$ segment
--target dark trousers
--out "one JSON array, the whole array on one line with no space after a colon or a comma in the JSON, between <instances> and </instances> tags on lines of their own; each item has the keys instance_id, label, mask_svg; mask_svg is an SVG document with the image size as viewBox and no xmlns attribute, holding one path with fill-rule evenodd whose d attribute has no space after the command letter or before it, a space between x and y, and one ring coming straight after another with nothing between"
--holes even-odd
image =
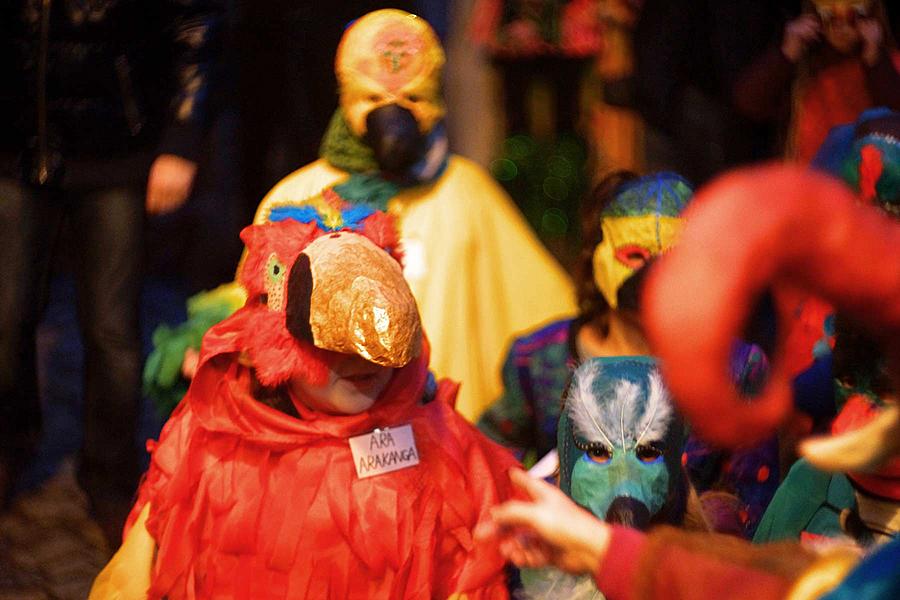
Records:
<instances>
[{"instance_id":1,"label":"dark trousers","mask_svg":"<svg viewBox=\"0 0 900 600\"><path fill-rule=\"evenodd\" d=\"M138 318L143 244L144 207L141 189L126 187L58 191L36 190L9 178L0 178L0 381L0 457L21 467L30 455L39 437L41 420L37 386L35 332L46 304L50 267L63 221L68 220L72 231L71 242L55 250L68 254L74 264L77 283L75 299L85 352L84 393L84 441L78 473L81 484L95 503L120 502L131 498L138 478L138 453L135 441L140 398L141 350Z\"/></svg>"},{"instance_id":2,"label":"dark trousers","mask_svg":"<svg viewBox=\"0 0 900 600\"><path fill-rule=\"evenodd\" d=\"M528 98L533 85L539 81L545 81L551 88L555 103L554 118L555 135L572 134L578 130L580 111L580 93L584 76L590 64L590 59L556 57L544 57L517 59L495 59L494 64L501 76L502 81L503 101L508 136L516 134L527 133L531 131L528 107Z\"/></svg>"}]
</instances>

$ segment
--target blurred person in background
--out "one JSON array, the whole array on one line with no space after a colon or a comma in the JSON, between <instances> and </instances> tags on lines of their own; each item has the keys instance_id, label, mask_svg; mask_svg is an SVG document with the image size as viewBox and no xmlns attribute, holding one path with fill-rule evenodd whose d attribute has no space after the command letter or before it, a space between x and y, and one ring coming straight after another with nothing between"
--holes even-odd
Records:
<instances>
[{"instance_id":1,"label":"blurred person in background","mask_svg":"<svg viewBox=\"0 0 900 600\"><path fill-rule=\"evenodd\" d=\"M552 0L480 0L473 9L472 37L490 56L501 77L507 130L509 136L533 131L527 102L530 89L537 81L544 80L552 86L555 97L554 126L556 135L573 134L579 125L579 81L591 61L601 49L600 19L599 7L593 2L582 0L566 1Z\"/></svg>"},{"instance_id":2,"label":"blurred person in background","mask_svg":"<svg viewBox=\"0 0 900 600\"><path fill-rule=\"evenodd\" d=\"M639 110L649 126L646 144L646 167L651 170L671 169L681 173L698 186L729 167L774 156L776 127L772 124L755 122L735 110L732 103L732 89L739 74L780 37L783 23L799 12L799 0L735 0L731 2L715 2L707 0L644 0L634 32L635 74L635 99Z\"/></svg>"},{"instance_id":3,"label":"blurred person in background","mask_svg":"<svg viewBox=\"0 0 900 600\"><path fill-rule=\"evenodd\" d=\"M804 2L803 13L784 24L783 37L738 75L733 91L735 107L744 115L759 122L781 123L783 143L787 157L807 163L813 158L831 128L854 120L864 110L878 105L900 110L900 60L883 3L878 0L816 0Z\"/></svg>"},{"instance_id":4,"label":"blurred person in background","mask_svg":"<svg viewBox=\"0 0 900 600\"><path fill-rule=\"evenodd\" d=\"M600 4L591 0L476 0L471 19L471 38L487 56L499 77L505 126L505 139L492 166L493 174L513 198L542 240L564 265L570 263L577 252L577 204L587 187L587 143L584 137L584 117L582 109L582 84L602 47ZM549 98L540 93L544 87L550 92Z\"/></svg>"},{"instance_id":5,"label":"blurred person in background","mask_svg":"<svg viewBox=\"0 0 900 600\"><path fill-rule=\"evenodd\" d=\"M603 36L604 48L597 62L596 70L600 80L601 97L591 112L592 131L597 138L599 160L601 172L623 169L639 172L645 172L643 155L644 125L636 110L634 94L634 66L633 33L640 12L641 0L600 0L599 7L603 24Z\"/></svg>"},{"instance_id":6,"label":"blurred person in background","mask_svg":"<svg viewBox=\"0 0 900 600\"><path fill-rule=\"evenodd\" d=\"M106 538L114 540L126 515L139 472L135 434L140 394L141 352L138 325L138 309L145 214L169 213L185 203L193 184L197 158L208 119L211 80L214 70L222 6L215 0L168 2L83 0L6 2L0 11L0 81L0 112L7 122L0 132L0 241L2 245L0 315L0 495L7 502L18 475L29 460L41 428L35 361L35 330L46 303L46 287L57 237L64 220L73 228L75 245L65 249L75 262L79 321L86 352L84 379L84 441L78 476Z\"/></svg>"},{"instance_id":7,"label":"blurred person in background","mask_svg":"<svg viewBox=\"0 0 900 600\"><path fill-rule=\"evenodd\" d=\"M242 200L242 226L251 222L259 201L277 182L297 168L318 159L321 140L338 105L338 89L334 69L334 55L345 28L358 16L379 8L395 8L412 11L422 2L406 1L351 0L338 3L298 2L291 0L234 0L230 41L237 74L237 103L241 122L238 137Z\"/></svg>"}]
</instances>

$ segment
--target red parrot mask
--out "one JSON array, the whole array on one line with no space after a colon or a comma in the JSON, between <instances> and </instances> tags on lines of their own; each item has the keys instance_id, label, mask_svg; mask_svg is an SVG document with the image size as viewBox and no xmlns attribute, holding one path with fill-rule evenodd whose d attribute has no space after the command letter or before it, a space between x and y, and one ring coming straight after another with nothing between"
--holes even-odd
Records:
<instances>
[{"instance_id":1,"label":"red parrot mask","mask_svg":"<svg viewBox=\"0 0 900 600\"><path fill-rule=\"evenodd\" d=\"M291 218L247 227L240 233L248 252L239 278L248 295L240 344L249 357L261 384L268 387L278 386L296 375L315 385L321 385L327 380L329 352L358 355L375 364L398 368L407 365L421 351L422 333L417 305L403 276L400 264L385 248L397 248L396 232L382 221L391 218L383 213L374 213L361 221L357 230L326 231L315 222L301 223Z\"/></svg>"}]
</instances>

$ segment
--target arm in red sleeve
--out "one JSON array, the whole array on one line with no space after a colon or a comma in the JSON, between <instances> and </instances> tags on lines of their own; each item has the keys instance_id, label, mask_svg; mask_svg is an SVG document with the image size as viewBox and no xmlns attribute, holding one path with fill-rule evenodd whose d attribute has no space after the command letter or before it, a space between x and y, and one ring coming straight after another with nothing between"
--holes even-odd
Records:
<instances>
[{"instance_id":1,"label":"arm in red sleeve","mask_svg":"<svg viewBox=\"0 0 900 600\"><path fill-rule=\"evenodd\" d=\"M763 600L783 598L801 573L815 560L815 556L794 543L784 543L755 546L743 540L718 534L691 533L669 527L659 527L646 535L620 527L614 527L608 553L594 577L598 587L609 600L648 600L665 597L674 600L717 598L732 600Z\"/></svg>"},{"instance_id":2,"label":"arm in red sleeve","mask_svg":"<svg viewBox=\"0 0 900 600\"><path fill-rule=\"evenodd\" d=\"M642 533L626 527L618 526L612 526L608 552L595 575L595 582L608 600L632 600L638 572L639 559L646 544L646 536Z\"/></svg>"}]
</instances>

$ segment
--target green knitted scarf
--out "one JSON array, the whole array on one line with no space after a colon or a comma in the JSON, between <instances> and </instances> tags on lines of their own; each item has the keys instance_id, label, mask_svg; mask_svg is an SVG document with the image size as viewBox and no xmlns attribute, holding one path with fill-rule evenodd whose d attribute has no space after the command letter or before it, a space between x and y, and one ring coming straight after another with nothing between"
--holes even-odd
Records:
<instances>
[{"instance_id":1,"label":"green knitted scarf","mask_svg":"<svg viewBox=\"0 0 900 600\"><path fill-rule=\"evenodd\" d=\"M417 174L418 165L409 172L409 179L406 183L384 179L379 172L379 167L372 149L360 138L351 131L341 110L339 108L332 118L320 147L320 156L333 166L350 173L350 177L332 188L342 199L354 204L364 203L380 210L386 210L388 201L399 193L405 187L428 183L440 176L446 166L447 158L446 150L436 153L436 160L442 165L428 177ZM443 126L439 123L429 135L429 142L433 144L445 136Z\"/></svg>"},{"instance_id":2,"label":"green knitted scarf","mask_svg":"<svg viewBox=\"0 0 900 600\"><path fill-rule=\"evenodd\" d=\"M320 147L320 156L324 158L332 165L340 169L355 173L372 173L378 171L378 166L372 149L360 138L352 133L340 108L333 115Z\"/></svg>"}]
</instances>

